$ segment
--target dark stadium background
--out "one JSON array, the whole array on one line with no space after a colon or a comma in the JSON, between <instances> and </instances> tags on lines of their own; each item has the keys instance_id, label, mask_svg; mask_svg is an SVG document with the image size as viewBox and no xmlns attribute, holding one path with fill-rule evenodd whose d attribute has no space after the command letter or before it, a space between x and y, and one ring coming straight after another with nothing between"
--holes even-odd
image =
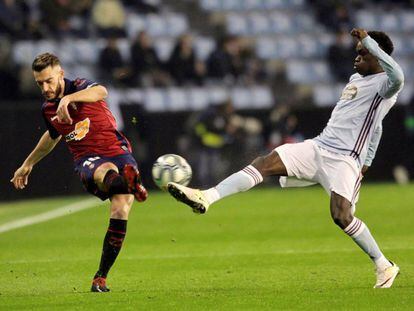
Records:
<instances>
[{"instance_id":1,"label":"dark stadium background","mask_svg":"<svg viewBox=\"0 0 414 311\"><path fill-rule=\"evenodd\" d=\"M110 95L108 101L112 108L116 107L121 128L131 140L147 186L154 187L150 174L152 162L163 153L179 153L187 157L197 175L197 158L187 154L196 149L191 118L197 118L210 105L218 105L230 98L237 114L243 117L253 117L263 125L262 133L256 134L255 151L267 153L265 133L271 112L278 107L288 107L289 113L298 119L294 132L305 138L310 138L318 134L325 124L345 82L341 70L352 66L352 42L345 42L341 51L344 60L330 59L328 55L338 32L351 30L355 26L385 31L391 36L395 45L394 56L403 68L406 78L405 87L396 105L384 121L384 134L375 160L366 178L369 181L392 181L395 167L401 165L411 172L413 134L411 110L414 68L412 60L414 56L414 7L412 1L378 1L256 0L108 1L117 5L115 10L104 0L36 0L24 1L0 0L0 145L1 155L0 178L0 200L7 200L83 193L81 185L73 170L72 160L64 143L59 144L55 150L35 167L29 180L31 184L23 191L15 191L9 181L14 171L34 147L45 128L40 111L42 101L31 78L30 63L38 53L49 51L60 56L68 78L83 77L98 81L109 87ZM192 73L181 72L176 68L185 68L169 60L176 42L183 33L193 35L194 57ZM140 31L145 31L153 41L159 60L139 69L130 48ZM214 69L212 56L221 43L236 39L240 51L225 60L233 59L236 68L223 68L223 72ZM120 52L100 57L101 52L111 38L116 38ZM251 160L251 152L242 152L236 158L232 152L233 167L240 167ZM228 147L236 150L243 140L239 140ZM215 62L223 61L222 54L217 53ZM118 18L109 18L114 11L120 12ZM104 68L110 61L114 59L112 68ZM181 144L183 137L190 146Z\"/></svg>"}]
</instances>

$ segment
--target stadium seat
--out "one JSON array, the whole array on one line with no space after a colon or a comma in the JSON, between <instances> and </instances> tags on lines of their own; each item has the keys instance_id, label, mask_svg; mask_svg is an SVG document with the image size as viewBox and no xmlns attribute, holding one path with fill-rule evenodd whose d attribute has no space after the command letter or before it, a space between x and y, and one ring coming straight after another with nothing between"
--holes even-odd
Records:
<instances>
[{"instance_id":1,"label":"stadium seat","mask_svg":"<svg viewBox=\"0 0 414 311\"><path fill-rule=\"evenodd\" d=\"M230 95L232 99L233 105L235 109L252 109L252 99L250 90L247 88L240 87L236 87L231 90L231 91Z\"/></svg>"},{"instance_id":2,"label":"stadium seat","mask_svg":"<svg viewBox=\"0 0 414 311\"><path fill-rule=\"evenodd\" d=\"M248 23L249 31L250 34L255 35L265 34L269 32L270 32L271 26L270 22L268 18L265 14L257 13L253 13L248 15L247 19Z\"/></svg>"},{"instance_id":3,"label":"stadium seat","mask_svg":"<svg viewBox=\"0 0 414 311\"><path fill-rule=\"evenodd\" d=\"M165 93L162 91L158 89L154 88L149 88L144 91L144 106L147 111L151 112L155 112L166 111L166 104Z\"/></svg>"},{"instance_id":4,"label":"stadium seat","mask_svg":"<svg viewBox=\"0 0 414 311\"><path fill-rule=\"evenodd\" d=\"M206 89L202 87L192 87L194 88L190 88L187 90L188 102L189 108L192 110L197 111L201 110L205 108L210 104L209 99L208 93Z\"/></svg>"},{"instance_id":5,"label":"stadium seat","mask_svg":"<svg viewBox=\"0 0 414 311\"><path fill-rule=\"evenodd\" d=\"M233 13L234 14L228 14L226 20L226 27L228 32L233 35L249 35L249 27L247 19L244 15L237 14Z\"/></svg>"},{"instance_id":6,"label":"stadium seat","mask_svg":"<svg viewBox=\"0 0 414 311\"><path fill-rule=\"evenodd\" d=\"M137 89L131 88L133 89L128 89L123 91L122 93L123 95L122 100L123 104L143 104L144 100L144 94L142 90L141 89Z\"/></svg>"},{"instance_id":7,"label":"stadium seat","mask_svg":"<svg viewBox=\"0 0 414 311\"><path fill-rule=\"evenodd\" d=\"M414 30L414 10L408 10L399 14L399 15L401 30L405 32L413 32Z\"/></svg>"},{"instance_id":8,"label":"stadium seat","mask_svg":"<svg viewBox=\"0 0 414 311\"><path fill-rule=\"evenodd\" d=\"M344 87L344 84L328 83L329 84L324 83L326 84L315 85L313 89L313 99L316 105L319 106L334 106L337 102L339 99L341 94Z\"/></svg>"},{"instance_id":9,"label":"stadium seat","mask_svg":"<svg viewBox=\"0 0 414 311\"><path fill-rule=\"evenodd\" d=\"M221 0L200 0L200 4L202 9L209 11L217 11L221 10L222 7L221 6L222 3Z\"/></svg>"},{"instance_id":10,"label":"stadium seat","mask_svg":"<svg viewBox=\"0 0 414 311\"><path fill-rule=\"evenodd\" d=\"M74 47L73 55L76 55L76 58L78 62L84 63L86 64L95 63L98 61L99 49L103 48L103 42L100 40L98 44L90 40L83 39L79 39L72 43L73 49ZM98 50L97 45L99 48Z\"/></svg>"},{"instance_id":11,"label":"stadium seat","mask_svg":"<svg viewBox=\"0 0 414 311\"><path fill-rule=\"evenodd\" d=\"M240 0L227 0L223 1L223 0L221 2L221 6L223 10L229 10L227 11L238 10L242 10L243 8L241 4L242 4Z\"/></svg>"},{"instance_id":12,"label":"stadium seat","mask_svg":"<svg viewBox=\"0 0 414 311\"><path fill-rule=\"evenodd\" d=\"M279 12L274 12L269 15L271 27L271 32L274 33L285 34L294 32L294 29L292 24L292 20L290 16L283 14Z\"/></svg>"},{"instance_id":13,"label":"stadium seat","mask_svg":"<svg viewBox=\"0 0 414 311\"><path fill-rule=\"evenodd\" d=\"M255 86L251 88L250 89L252 101L252 106L255 108L260 109L269 108L273 106L274 102L273 95L269 87L265 86Z\"/></svg>"},{"instance_id":14,"label":"stadium seat","mask_svg":"<svg viewBox=\"0 0 414 311\"><path fill-rule=\"evenodd\" d=\"M356 12L356 20L355 24L362 28L367 29L376 29L377 27L376 15L375 14L365 10L361 10Z\"/></svg>"},{"instance_id":15,"label":"stadium seat","mask_svg":"<svg viewBox=\"0 0 414 311\"><path fill-rule=\"evenodd\" d=\"M221 103L227 100L229 96L228 92L225 88L221 87L209 87L208 92L208 94L209 102L213 104Z\"/></svg>"},{"instance_id":16,"label":"stadium seat","mask_svg":"<svg viewBox=\"0 0 414 311\"><path fill-rule=\"evenodd\" d=\"M139 32L140 32L146 29L145 19L144 16L142 16L135 14L128 14L126 21L126 28L127 34L129 38L135 38Z\"/></svg>"},{"instance_id":17,"label":"stadium seat","mask_svg":"<svg viewBox=\"0 0 414 311\"><path fill-rule=\"evenodd\" d=\"M154 47L159 58L163 61L167 61L169 58L171 54L175 44L174 39L170 38L159 38L161 39L156 39L154 42Z\"/></svg>"},{"instance_id":18,"label":"stadium seat","mask_svg":"<svg viewBox=\"0 0 414 311\"><path fill-rule=\"evenodd\" d=\"M215 49L216 45L215 41L211 38L207 37L196 37L193 42L196 56L199 60L205 61L210 54Z\"/></svg>"},{"instance_id":19,"label":"stadium seat","mask_svg":"<svg viewBox=\"0 0 414 311\"><path fill-rule=\"evenodd\" d=\"M171 111L184 111L188 110L188 98L184 90L184 88L178 88L174 87L172 88L168 88L166 91L166 110Z\"/></svg>"},{"instance_id":20,"label":"stadium seat","mask_svg":"<svg viewBox=\"0 0 414 311\"><path fill-rule=\"evenodd\" d=\"M177 36L181 35L187 31L189 27L188 26L187 20L184 15L178 14L170 14L165 17L165 18L167 30L166 34L170 35L171 36Z\"/></svg>"}]
</instances>

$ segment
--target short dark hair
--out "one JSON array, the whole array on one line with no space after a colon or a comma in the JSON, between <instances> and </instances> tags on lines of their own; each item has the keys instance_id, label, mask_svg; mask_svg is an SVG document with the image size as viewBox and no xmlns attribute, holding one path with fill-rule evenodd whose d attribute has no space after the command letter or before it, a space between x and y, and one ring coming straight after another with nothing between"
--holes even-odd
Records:
<instances>
[{"instance_id":1,"label":"short dark hair","mask_svg":"<svg viewBox=\"0 0 414 311\"><path fill-rule=\"evenodd\" d=\"M60 65L60 61L56 55L49 53L44 53L39 55L37 55L32 64L32 70L38 72L40 72L46 68L50 66L55 67L53 66Z\"/></svg>"},{"instance_id":2,"label":"short dark hair","mask_svg":"<svg viewBox=\"0 0 414 311\"><path fill-rule=\"evenodd\" d=\"M376 41L382 50L383 50L389 55L391 55L394 49L394 47L393 43L390 38L386 33L379 31L368 31L368 35Z\"/></svg>"}]
</instances>

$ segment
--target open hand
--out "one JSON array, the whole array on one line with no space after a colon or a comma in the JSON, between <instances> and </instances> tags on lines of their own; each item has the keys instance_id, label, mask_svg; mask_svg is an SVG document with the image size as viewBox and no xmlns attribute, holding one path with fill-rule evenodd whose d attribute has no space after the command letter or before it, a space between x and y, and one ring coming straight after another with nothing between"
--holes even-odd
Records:
<instances>
[{"instance_id":1,"label":"open hand","mask_svg":"<svg viewBox=\"0 0 414 311\"><path fill-rule=\"evenodd\" d=\"M9 181L13 183L13 184L16 189L24 189L25 187L28 183L28 177L30 174L32 170L32 166L30 166L22 165L21 167L16 170L12 179Z\"/></svg>"}]
</instances>

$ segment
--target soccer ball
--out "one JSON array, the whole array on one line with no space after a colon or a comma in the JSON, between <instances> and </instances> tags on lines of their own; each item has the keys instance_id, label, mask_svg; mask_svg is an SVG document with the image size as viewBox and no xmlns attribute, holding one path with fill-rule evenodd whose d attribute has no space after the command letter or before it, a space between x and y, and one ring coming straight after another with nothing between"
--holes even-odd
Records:
<instances>
[{"instance_id":1,"label":"soccer ball","mask_svg":"<svg viewBox=\"0 0 414 311\"><path fill-rule=\"evenodd\" d=\"M174 154L165 154L157 159L153 165L152 170L152 176L154 181L157 186L163 190L167 190L167 184L170 182L174 182L186 186L190 181L192 177L192 171L191 167L186 160L182 157L178 155Z\"/></svg>"}]
</instances>

